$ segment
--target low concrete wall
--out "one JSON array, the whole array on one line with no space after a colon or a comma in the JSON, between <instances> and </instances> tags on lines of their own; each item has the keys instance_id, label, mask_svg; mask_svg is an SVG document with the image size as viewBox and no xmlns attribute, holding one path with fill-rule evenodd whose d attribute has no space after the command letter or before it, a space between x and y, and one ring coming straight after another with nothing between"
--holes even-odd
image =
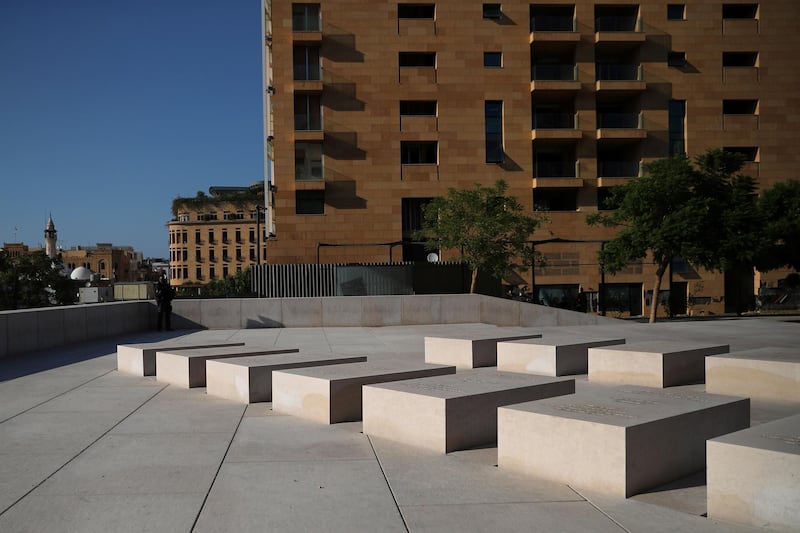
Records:
<instances>
[{"instance_id":1,"label":"low concrete wall","mask_svg":"<svg viewBox=\"0 0 800 533\"><path fill-rule=\"evenodd\" d=\"M67 344L97 339L132 332L145 330L155 325L155 305L151 302L143 301L115 302L7 311L0 311L0 358L17 355L22 353L45 349Z\"/></svg>"},{"instance_id":2,"label":"low concrete wall","mask_svg":"<svg viewBox=\"0 0 800 533\"><path fill-rule=\"evenodd\" d=\"M211 329L239 329L279 327L377 326L464 323L486 323L501 326L550 326L589 325L616 321L613 319L506 299L470 294L447 294L443 295L363 296L293 298L179 300L173 302L173 327L180 329L206 328Z\"/></svg>"}]
</instances>

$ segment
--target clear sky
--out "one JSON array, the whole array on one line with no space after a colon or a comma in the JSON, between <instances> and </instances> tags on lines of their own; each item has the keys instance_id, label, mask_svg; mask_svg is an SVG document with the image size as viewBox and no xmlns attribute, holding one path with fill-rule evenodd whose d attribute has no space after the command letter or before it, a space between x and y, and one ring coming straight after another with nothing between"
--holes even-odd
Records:
<instances>
[{"instance_id":1,"label":"clear sky","mask_svg":"<svg viewBox=\"0 0 800 533\"><path fill-rule=\"evenodd\" d=\"M168 257L168 229L172 198L192 195L213 185L247 185L263 179L263 159L260 0L0 0L0 241L40 245L49 212L54 218L60 247L87 246L102 242L132 246L149 257Z\"/></svg>"}]
</instances>

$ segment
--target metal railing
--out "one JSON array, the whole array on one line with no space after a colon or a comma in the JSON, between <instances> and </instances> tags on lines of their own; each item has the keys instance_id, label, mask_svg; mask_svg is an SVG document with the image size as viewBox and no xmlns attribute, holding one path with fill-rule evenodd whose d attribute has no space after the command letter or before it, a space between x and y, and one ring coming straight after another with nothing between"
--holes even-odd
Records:
<instances>
[{"instance_id":1,"label":"metal railing","mask_svg":"<svg viewBox=\"0 0 800 533\"><path fill-rule=\"evenodd\" d=\"M534 64L532 67L532 80L539 81L576 81L578 78L578 72L577 65L573 64Z\"/></svg>"},{"instance_id":2,"label":"metal railing","mask_svg":"<svg viewBox=\"0 0 800 533\"><path fill-rule=\"evenodd\" d=\"M630 112L602 112L597 114L597 124L598 128L613 128L636 129L641 129L643 126L643 120L642 113Z\"/></svg>"},{"instance_id":3,"label":"metal railing","mask_svg":"<svg viewBox=\"0 0 800 533\"><path fill-rule=\"evenodd\" d=\"M575 129L577 122L577 113L555 112L535 112L533 118L533 125L534 129Z\"/></svg>"},{"instance_id":4,"label":"metal railing","mask_svg":"<svg viewBox=\"0 0 800 533\"><path fill-rule=\"evenodd\" d=\"M596 80L621 81L642 81L643 75L641 65L605 64L596 64Z\"/></svg>"},{"instance_id":5,"label":"metal railing","mask_svg":"<svg viewBox=\"0 0 800 533\"><path fill-rule=\"evenodd\" d=\"M547 15L541 16L531 17L530 22L531 31L535 32L539 31L544 32L569 32L576 31L576 21L574 17L568 16Z\"/></svg>"}]
</instances>

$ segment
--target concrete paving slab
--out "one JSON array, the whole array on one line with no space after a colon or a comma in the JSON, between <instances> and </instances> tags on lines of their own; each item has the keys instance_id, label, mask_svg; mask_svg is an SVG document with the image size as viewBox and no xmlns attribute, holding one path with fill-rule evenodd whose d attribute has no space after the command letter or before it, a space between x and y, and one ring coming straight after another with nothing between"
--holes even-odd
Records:
<instances>
[{"instance_id":1,"label":"concrete paving slab","mask_svg":"<svg viewBox=\"0 0 800 533\"><path fill-rule=\"evenodd\" d=\"M240 463L226 463L222 468L194 529L195 533L235 531L322 531L347 533L359 531L403 532L407 531L375 458L368 460L306 461Z\"/></svg>"},{"instance_id":2,"label":"concrete paving slab","mask_svg":"<svg viewBox=\"0 0 800 533\"><path fill-rule=\"evenodd\" d=\"M222 359L211 359L206 361L206 391L209 395L243 403L270 402L272 398L272 372L279 370L361 362L368 360L366 356L302 353L285 353L279 354L260 355Z\"/></svg>"},{"instance_id":3,"label":"concrete paving slab","mask_svg":"<svg viewBox=\"0 0 800 533\"><path fill-rule=\"evenodd\" d=\"M380 384L366 385L362 388L363 402L363 429L364 433L443 453L495 443L497 438L497 407L576 392L574 379L502 372L491 369L475 369L442 376L420 378Z\"/></svg>"},{"instance_id":4,"label":"concrete paving slab","mask_svg":"<svg viewBox=\"0 0 800 533\"><path fill-rule=\"evenodd\" d=\"M541 333L524 328L499 328L496 332L487 333L477 332L454 332L445 336L425 336L425 362L433 364L443 364L454 365L459 368L477 368L497 365L497 342L541 337Z\"/></svg>"},{"instance_id":5,"label":"concrete paving slab","mask_svg":"<svg viewBox=\"0 0 800 533\"><path fill-rule=\"evenodd\" d=\"M706 358L706 390L711 393L745 396L753 399L800 403L800 348L785 348L765 347Z\"/></svg>"},{"instance_id":6,"label":"concrete paving slab","mask_svg":"<svg viewBox=\"0 0 800 533\"><path fill-rule=\"evenodd\" d=\"M213 359L221 359L255 355L261 355L297 352L298 348L281 348L257 346L233 346L229 347L217 347L181 350L175 351L156 351L156 377L158 381L185 388L206 387L206 361Z\"/></svg>"},{"instance_id":7,"label":"concrete paving slab","mask_svg":"<svg viewBox=\"0 0 800 533\"><path fill-rule=\"evenodd\" d=\"M73 458L74 454L67 452L53 454L41 453L37 454L25 453L0 453L0 514L45 480L53 473Z\"/></svg>"},{"instance_id":8,"label":"concrete paving slab","mask_svg":"<svg viewBox=\"0 0 800 533\"><path fill-rule=\"evenodd\" d=\"M589 337L571 334L547 334L539 338L499 342L497 346L497 369L504 371L539 374L551 376L558 376L584 374L588 373L588 348L624 344L625 338Z\"/></svg>"},{"instance_id":9,"label":"concrete paving slab","mask_svg":"<svg viewBox=\"0 0 800 533\"><path fill-rule=\"evenodd\" d=\"M170 351L197 349L201 348L242 345L244 343L234 342L212 342L196 343L183 340L171 340L158 342L123 345L117 346L117 367L119 371L141 376L151 376L156 375L156 353L159 351L172 350Z\"/></svg>"},{"instance_id":10,"label":"concrete paving slab","mask_svg":"<svg viewBox=\"0 0 800 533\"><path fill-rule=\"evenodd\" d=\"M67 392L41 404L29 411L29 413L66 413L81 412L85 413L104 412L129 412L134 410L154 396L160 389L149 384L136 387L132 386L95 386L96 379L81 387Z\"/></svg>"}]
</instances>

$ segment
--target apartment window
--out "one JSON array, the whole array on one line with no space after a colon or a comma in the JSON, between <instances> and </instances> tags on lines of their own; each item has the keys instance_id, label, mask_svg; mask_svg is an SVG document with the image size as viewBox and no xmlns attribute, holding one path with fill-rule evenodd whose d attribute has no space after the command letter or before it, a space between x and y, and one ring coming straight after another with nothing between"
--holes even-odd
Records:
<instances>
[{"instance_id":1,"label":"apartment window","mask_svg":"<svg viewBox=\"0 0 800 533\"><path fill-rule=\"evenodd\" d=\"M724 151L741 155L744 162L755 162L759 160L758 147L732 146L727 146L723 147Z\"/></svg>"},{"instance_id":2,"label":"apartment window","mask_svg":"<svg viewBox=\"0 0 800 533\"><path fill-rule=\"evenodd\" d=\"M295 130L302 131L320 131L322 128L322 118L320 93L296 93L294 97Z\"/></svg>"},{"instance_id":3,"label":"apartment window","mask_svg":"<svg viewBox=\"0 0 800 533\"><path fill-rule=\"evenodd\" d=\"M210 266L209 269L209 278L211 279L215 279L216 277L215 272L215 268L214 266Z\"/></svg>"},{"instance_id":4,"label":"apartment window","mask_svg":"<svg viewBox=\"0 0 800 533\"><path fill-rule=\"evenodd\" d=\"M222 242L224 243L228 243L228 233L226 229L225 229L223 230L222 231Z\"/></svg>"},{"instance_id":5,"label":"apartment window","mask_svg":"<svg viewBox=\"0 0 800 533\"><path fill-rule=\"evenodd\" d=\"M598 210L612 210L617 208L617 207L613 200L613 192L611 187L598 187L597 192L597 204Z\"/></svg>"},{"instance_id":6,"label":"apartment window","mask_svg":"<svg viewBox=\"0 0 800 533\"><path fill-rule=\"evenodd\" d=\"M595 32L639 31L638 21L639 9L639 5L629 5L625 6L613 5L595 5Z\"/></svg>"},{"instance_id":7,"label":"apartment window","mask_svg":"<svg viewBox=\"0 0 800 533\"><path fill-rule=\"evenodd\" d=\"M200 249L196 249L195 252L195 261L199 262L202 260L201 251Z\"/></svg>"},{"instance_id":8,"label":"apartment window","mask_svg":"<svg viewBox=\"0 0 800 533\"><path fill-rule=\"evenodd\" d=\"M498 163L504 161L503 138L503 101L485 101L485 137L486 159L486 163Z\"/></svg>"},{"instance_id":9,"label":"apartment window","mask_svg":"<svg viewBox=\"0 0 800 533\"><path fill-rule=\"evenodd\" d=\"M213 244L215 241L214 235L214 231L213 230L209 230L208 233L208 240L210 244Z\"/></svg>"},{"instance_id":10,"label":"apartment window","mask_svg":"<svg viewBox=\"0 0 800 533\"><path fill-rule=\"evenodd\" d=\"M182 271L183 279L188 279L188 267L183 267Z\"/></svg>"},{"instance_id":11,"label":"apartment window","mask_svg":"<svg viewBox=\"0 0 800 533\"><path fill-rule=\"evenodd\" d=\"M401 164L410 164L433 165L437 164L438 158L438 145L437 141L401 141Z\"/></svg>"},{"instance_id":12,"label":"apartment window","mask_svg":"<svg viewBox=\"0 0 800 533\"><path fill-rule=\"evenodd\" d=\"M577 211L577 189L541 188L533 190L533 203L535 211Z\"/></svg>"},{"instance_id":13,"label":"apartment window","mask_svg":"<svg viewBox=\"0 0 800 533\"><path fill-rule=\"evenodd\" d=\"M723 19L758 19L758 4L723 4L722 11Z\"/></svg>"},{"instance_id":14,"label":"apartment window","mask_svg":"<svg viewBox=\"0 0 800 533\"><path fill-rule=\"evenodd\" d=\"M197 244L201 243L201 231L199 230L195 230L195 243Z\"/></svg>"},{"instance_id":15,"label":"apartment window","mask_svg":"<svg viewBox=\"0 0 800 533\"><path fill-rule=\"evenodd\" d=\"M731 99L729 100L723 100L723 114L742 115L758 115L758 100L752 99Z\"/></svg>"},{"instance_id":16,"label":"apartment window","mask_svg":"<svg viewBox=\"0 0 800 533\"><path fill-rule=\"evenodd\" d=\"M502 52L484 52L484 58L483 62L485 67L493 68L497 68L502 67Z\"/></svg>"},{"instance_id":17,"label":"apartment window","mask_svg":"<svg viewBox=\"0 0 800 533\"><path fill-rule=\"evenodd\" d=\"M295 142L295 179L299 181L318 180L323 180L323 165L322 161L323 147L322 142Z\"/></svg>"},{"instance_id":18,"label":"apartment window","mask_svg":"<svg viewBox=\"0 0 800 533\"><path fill-rule=\"evenodd\" d=\"M436 52L399 52L399 67L419 67L434 68L436 65Z\"/></svg>"},{"instance_id":19,"label":"apartment window","mask_svg":"<svg viewBox=\"0 0 800 533\"><path fill-rule=\"evenodd\" d=\"M222 272L223 278L227 278L229 274L229 269L227 265L226 264L223 268Z\"/></svg>"},{"instance_id":20,"label":"apartment window","mask_svg":"<svg viewBox=\"0 0 800 533\"><path fill-rule=\"evenodd\" d=\"M255 242L255 231L254 229L250 229L249 232L249 242Z\"/></svg>"},{"instance_id":21,"label":"apartment window","mask_svg":"<svg viewBox=\"0 0 800 533\"><path fill-rule=\"evenodd\" d=\"M256 251L254 247L251 247L249 250L249 257L250 261L256 261L257 259L256 255Z\"/></svg>"},{"instance_id":22,"label":"apartment window","mask_svg":"<svg viewBox=\"0 0 800 533\"><path fill-rule=\"evenodd\" d=\"M179 213L177 219L180 222L189 222L190 220L189 216L190 217L188 213Z\"/></svg>"},{"instance_id":23,"label":"apartment window","mask_svg":"<svg viewBox=\"0 0 800 533\"><path fill-rule=\"evenodd\" d=\"M425 101L408 100L406 101L400 101L400 116L436 116L437 112L437 100Z\"/></svg>"},{"instance_id":24,"label":"apartment window","mask_svg":"<svg viewBox=\"0 0 800 533\"><path fill-rule=\"evenodd\" d=\"M754 67L758 65L758 52L722 52L722 59L723 67Z\"/></svg>"},{"instance_id":25,"label":"apartment window","mask_svg":"<svg viewBox=\"0 0 800 533\"><path fill-rule=\"evenodd\" d=\"M200 267L196 267L196 279L199 280L203 279L202 272L202 268Z\"/></svg>"},{"instance_id":26,"label":"apartment window","mask_svg":"<svg viewBox=\"0 0 800 533\"><path fill-rule=\"evenodd\" d=\"M403 19L434 19L435 11L435 4L398 4L398 18Z\"/></svg>"},{"instance_id":27,"label":"apartment window","mask_svg":"<svg viewBox=\"0 0 800 533\"><path fill-rule=\"evenodd\" d=\"M668 66L673 67L682 67L686 66L687 62L686 56L686 52L680 51L681 52L674 51L668 52Z\"/></svg>"},{"instance_id":28,"label":"apartment window","mask_svg":"<svg viewBox=\"0 0 800 533\"><path fill-rule=\"evenodd\" d=\"M292 4L292 29L296 32L316 32L320 31L320 4Z\"/></svg>"},{"instance_id":29,"label":"apartment window","mask_svg":"<svg viewBox=\"0 0 800 533\"><path fill-rule=\"evenodd\" d=\"M311 46L295 45L293 49L293 76L294 80L305 81L316 81L321 79L320 58L320 50L319 46Z\"/></svg>"},{"instance_id":30,"label":"apartment window","mask_svg":"<svg viewBox=\"0 0 800 533\"><path fill-rule=\"evenodd\" d=\"M538 31L545 32L575 31L574 5L539 5L533 4L530 9L531 25L530 31L534 32Z\"/></svg>"},{"instance_id":31,"label":"apartment window","mask_svg":"<svg viewBox=\"0 0 800 533\"><path fill-rule=\"evenodd\" d=\"M324 191L318 190L302 190L298 191L295 191L295 210L297 215L305 215L324 214Z\"/></svg>"},{"instance_id":32,"label":"apartment window","mask_svg":"<svg viewBox=\"0 0 800 533\"><path fill-rule=\"evenodd\" d=\"M670 155L685 154L685 109L686 103L682 100L671 100L668 107L669 133L669 150Z\"/></svg>"},{"instance_id":33,"label":"apartment window","mask_svg":"<svg viewBox=\"0 0 800 533\"><path fill-rule=\"evenodd\" d=\"M235 239L236 243L240 243L242 242L241 235L241 231L240 229L236 229L235 232Z\"/></svg>"},{"instance_id":34,"label":"apartment window","mask_svg":"<svg viewBox=\"0 0 800 533\"><path fill-rule=\"evenodd\" d=\"M667 4L667 20L685 20L685 4Z\"/></svg>"},{"instance_id":35,"label":"apartment window","mask_svg":"<svg viewBox=\"0 0 800 533\"><path fill-rule=\"evenodd\" d=\"M216 261L215 249L210 249L209 252L209 260L213 262Z\"/></svg>"},{"instance_id":36,"label":"apartment window","mask_svg":"<svg viewBox=\"0 0 800 533\"><path fill-rule=\"evenodd\" d=\"M237 262L241 262L243 259L242 253L242 249L238 247L236 249L236 260Z\"/></svg>"},{"instance_id":37,"label":"apartment window","mask_svg":"<svg viewBox=\"0 0 800 533\"><path fill-rule=\"evenodd\" d=\"M497 3L484 3L482 6L483 19L498 19L502 17L501 4Z\"/></svg>"}]
</instances>

